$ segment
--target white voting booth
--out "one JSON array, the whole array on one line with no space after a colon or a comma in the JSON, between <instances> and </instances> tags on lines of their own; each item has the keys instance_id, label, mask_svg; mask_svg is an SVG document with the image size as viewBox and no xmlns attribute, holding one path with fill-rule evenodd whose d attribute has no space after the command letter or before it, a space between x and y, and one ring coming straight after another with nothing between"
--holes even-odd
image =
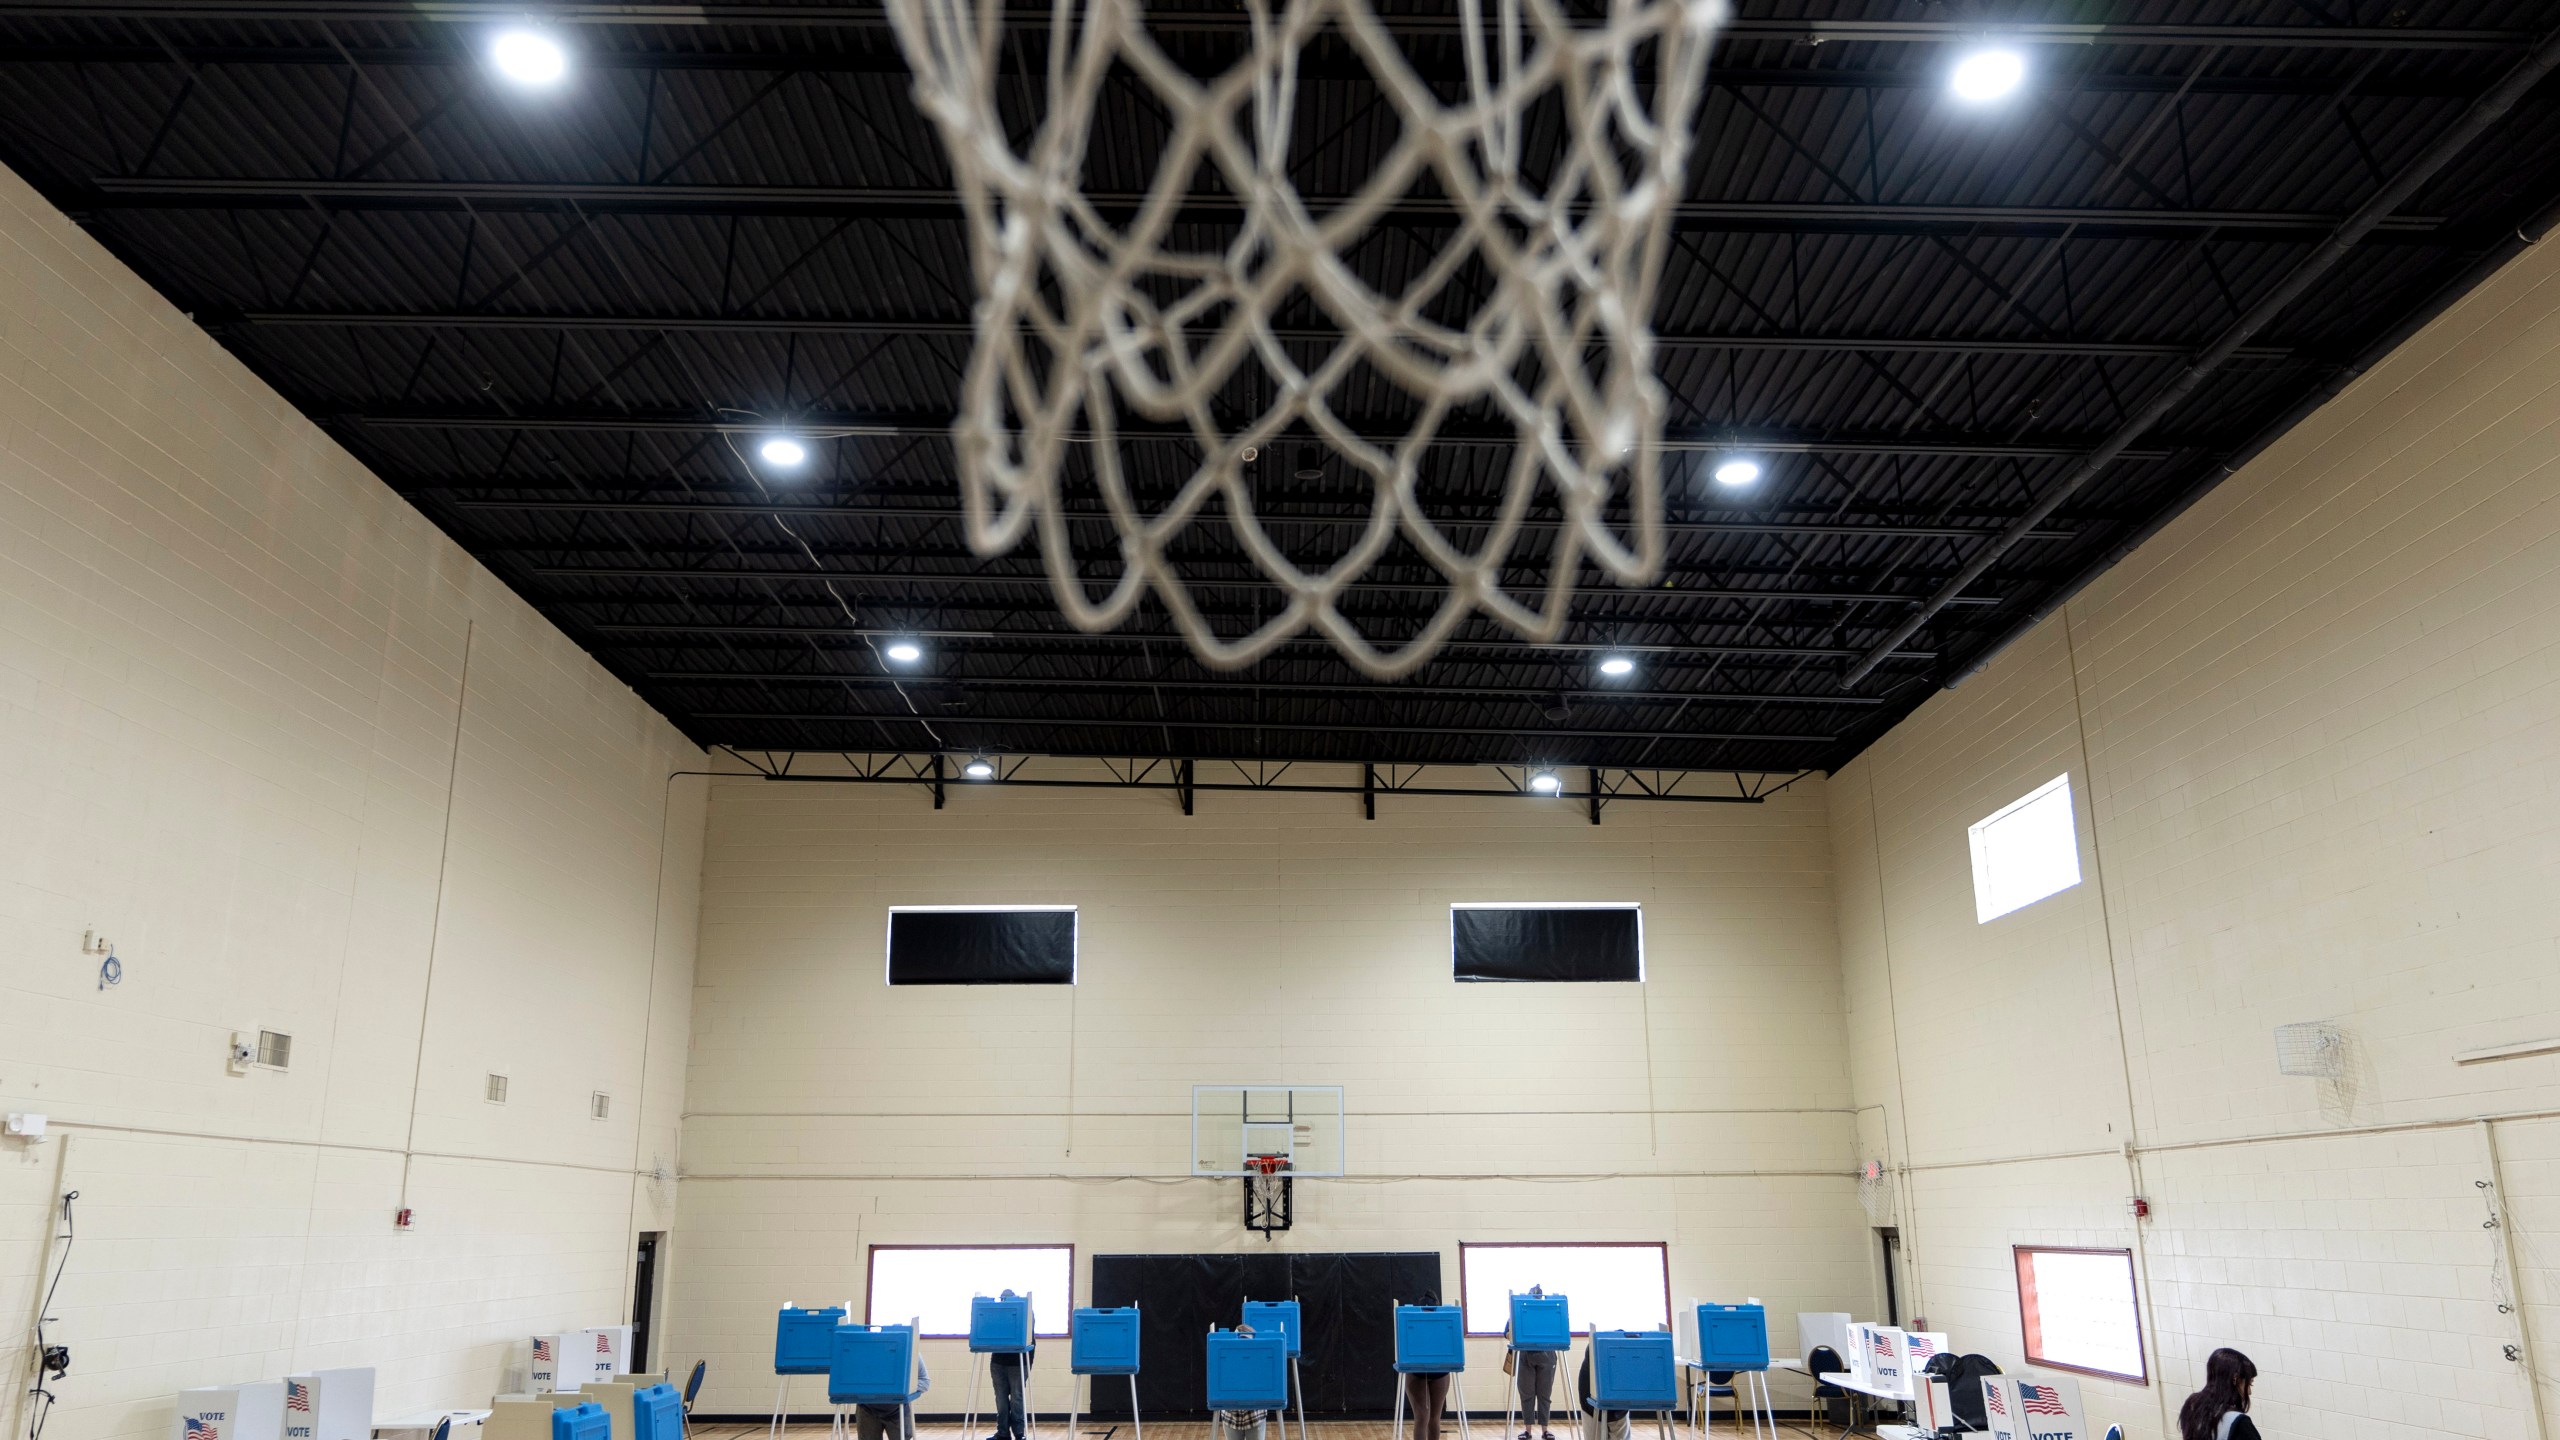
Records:
<instances>
[{"instance_id":1,"label":"white voting booth","mask_svg":"<svg viewBox=\"0 0 2560 1440\"><path fill-rule=\"evenodd\" d=\"M617 1375L630 1373L632 1326L617 1324L529 1337L523 1391L534 1394L573 1393L589 1383L610 1383Z\"/></svg>"},{"instance_id":2,"label":"white voting booth","mask_svg":"<svg viewBox=\"0 0 2560 1440\"><path fill-rule=\"evenodd\" d=\"M282 1440L368 1440L372 1433L375 1373L371 1366L314 1371L285 1377Z\"/></svg>"},{"instance_id":3,"label":"white voting booth","mask_svg":"<svg viewBox=\"0 0 2560 1440\"><path fill-rule=\"evenodd\" d=\"M1930 1358L1948 1349L1947 1336L1937 1332L1907 1332L1897 1327L1856 1321L1847 1327L1848 1348L1842 1352L1849 1365L1849 1373L1864 1387L1882 1396L1906 1401L1915 1399L1919 1375Z\"/></svg>"},{"instance_id":4,"label":"white voting booth","mask_svg":"<svg viewBox=\"0 0 2560 1440\"><path fill-rule=\"evenodd\" d=\"M1990 1440L2089 1440L2090 1432L2076 1381L2069 1376L2030 1371L2018 1374L1983 1377L1985 1413Z\"/></svg>"},{"instance_id":5,"label":"white voting booth","mask_svg":"<svg viewBox=\"0 0 2560 1440\"><path fill-rule=\"evenodd\" d=\"M174 1440L282 1440L286 1382L278 1380L193 1388L180 1392L172 1436Z\"/></svg>"}]
</instances>

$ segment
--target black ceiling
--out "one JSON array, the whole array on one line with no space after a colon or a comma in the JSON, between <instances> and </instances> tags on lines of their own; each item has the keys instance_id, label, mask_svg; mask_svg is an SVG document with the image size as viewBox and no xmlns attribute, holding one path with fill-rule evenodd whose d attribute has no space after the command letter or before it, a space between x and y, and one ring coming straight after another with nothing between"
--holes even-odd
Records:
<instances>
[{"instance_id":1,"label":"black ceiling","mask_svg":"<svg viewBox=\"0 0 2560 1440\"><path fill-rule=\"evenodd\" d=\"M1671 558L1658 588L1624 591L1587 576L1564 644L1531 648L1481 619L1409 681L1372 684L1311 638L1235 674L1195 664L1152 604L1120 632L1085 637L1060 621L1032 552L977 559L960 534L948 423L968 345L969 271L942 159L876 4L545 5L576 51L570 84L539 100L498 84L480 58L491 25L523 7L382 0L0 1L0 154L695 739L747 748L1556 763L1780 771L1837 764L2008 636L2493 263L2560 195L2560 94L2540 84L2093 480L2005 549L1992 542L2393 179L2422 164L2478 99L2537 50L2549 0L2156 0L1963 6L1907 0L1746 0L1720 47L1657 321L1673 414ZM1354 75L1315 77L1302 187L1346 186L1377 151ZM2033 42L2030 90L1999 113L1961 112L1942 89L1951 48L1993 25ZM1368 504L1357 486L1297 479L1294 454L1259 479L1260 505L1312 549ZM1214 523L1183 554L1205 609L1235 629L1276 604ZM1397 550L1345 607L1382 639L1410 631L1433 602L1430 571ZM739 458L756 416L856 429L788 483ZM1167 0L1169 47L1203 70L1236 53L1241 17L1232 0ZM1502 451L1456 444L1432 456L1428 492L1461 520L1498 493ZM1992 563L1857 684L1843 678L1971 561ZM1428 214L1381 233L1362 264L1408 271L1437 242ZM1749 492L1719 492L1703 469L1725 447L1761 453L1770 473ZM1178 441L1137 438L1128 459L1157 494L1185 473ZM1105 525L1078 527L1096 577L1116 558ZM1425 22L1404 27L1419 65L1448 42ZM911 670L880 655L898 635L928 649ZM1610 649L1641 661L1623 682L1594 673ZM1504 578L1525 594L1542 578L1536 555Z\"/></svg>"}]
</instances>

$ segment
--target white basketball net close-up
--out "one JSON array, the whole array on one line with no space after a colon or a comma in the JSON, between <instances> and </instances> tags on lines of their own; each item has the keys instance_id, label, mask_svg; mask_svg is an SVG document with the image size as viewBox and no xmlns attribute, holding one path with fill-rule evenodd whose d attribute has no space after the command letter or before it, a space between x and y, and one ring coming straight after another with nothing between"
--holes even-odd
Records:
<instances>
[{"instance_id":1,"label":"white basketball net close-up","mask_svg":"<svg viewBox=\"0 0 2560 1440\"><path fill-rule=\"evenodd\" d=\"M1312 627L1367 674L1388 679L1416 669L1479 609L1533 642L1556 639L1586 562L1621 584L1648 585L1662 564L1660 447L1666 395L1655 377L1650 319L1722 0L1610 0L1600 16L1575 20L1554 0L1454 0L1464 93L1444 104L1366 0L1244 0L1248 54L1216 77L1198 80L1155 45L1136 0L1055 0L1037 128L1018 152L997 109L1003 66L1003 0L890 0L919 103L944 138L967 223L976 285L975 342L954 427L968 536L976 554L997 555L1035 533L1061 609L1087 632L1120 625L1152 590L1197 656L1217 668L1239 668ZM1288 177L1302 53L1328 34L1363 62L1399 121L1397 137L1351 195L1310 204ZM1355 535L1315 569L1295 562L1256 515L1252 459L1313 437L1372 498ZM1493 414L1512 449L1501 498L1463 547L1427 511L1416 468L1456 413ZM1167 137L1148 186L1115 224L1082 188L1098 103L1113 76L1161 106ZM1170 549L1188 528L1221 510L1251 563L1286 599L1238 635L1221 635L1195 602ZM1336 604L1400 536L1448 583L1427 623L1381 646ZM1345 257L1421 183L1436 185L1447 241L1398 293L1379 293ZM1097 600L1073 552L1061 471L1079 448L1120 543L1121 571ZM1140 504L1120 443L1127 416L1196 445L1193 471L1156 509ZM1337 413L1337 390L1354 376L1383 377L1415 402L1396 434L1363 434ZM1240 219L1215 249L1179 249L1172 234L1205 175ZM1341 332L1312 363L1292 356L1272 317L1301 296ZM1554 533L1536 603L1505 594L1499 579L1522 535ZM1476 259L1486 286L1454 321L1453 280ZM1542 485L1553 486L1557 519L1529 524ZM1248 414L1234 411L1239 375L1260 383Z\"/></svg>"}]
</instances>

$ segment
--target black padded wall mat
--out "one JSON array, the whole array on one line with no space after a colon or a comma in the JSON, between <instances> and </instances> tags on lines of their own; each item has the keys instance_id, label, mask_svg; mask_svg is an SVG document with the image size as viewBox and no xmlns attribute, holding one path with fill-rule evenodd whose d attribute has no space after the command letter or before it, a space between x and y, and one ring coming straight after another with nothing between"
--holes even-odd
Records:
<instances>
[{"instance_id":1,"label":"black padded wall mat","mask_svg":"<svg viewBox=\"0 0 2560 1440\"><path fill-rule=\"evenodd\" d=\"M1246 1300L1299 1300L1304 1327L1300 1371L1308 1417L1351 1418L1388 1415L1393 1403L1391 1307L1395 1302L1440 1304L1440 1255L1436 1252L1305 1254L1263 1252L1240 1254L1095 1255L1090 1304L1142 1308L1139 1403L1146 1418L1198 1418L1204 1415L1205 1335L1210 1326L1233 1327ZM1093 1383L1092 1413L1101 1418L1127 1416L1127 1383L1102 1377Z\"/></svg>"}]
</instances>

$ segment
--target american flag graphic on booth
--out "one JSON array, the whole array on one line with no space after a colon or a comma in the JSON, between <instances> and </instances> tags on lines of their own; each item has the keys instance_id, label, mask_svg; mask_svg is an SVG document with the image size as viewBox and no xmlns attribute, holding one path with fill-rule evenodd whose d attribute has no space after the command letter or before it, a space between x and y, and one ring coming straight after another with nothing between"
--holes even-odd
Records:
<instances>
[{"instance_id":1,"label":"american flag graphic on booth","mask_svg":"<svg viewBox=\"0 0 2560 1440\"><path fill-rule=\"evenodd\" d=\"M184 1440L216 1440L216 1431L213 1423L200 1417L189 1416L184 1419Z\"/></svg>"},{"instance_id":2,"label":"american flag graphic on booth","mask_svg":"<svg viewBox=\"0 0 2560 1440\"><path fill-rule=\"evenodd\" d=\"M2055 1388L2020 1381L2018 1387L2023 1409L2030 1414L2065 1416L2069 1413Z\"/></svg>"},{"instance_id":3,"label":"american flag graphic on booth","mask_svg":"<svg viewBox=\"0 0 2560 1440\"><path fill-rule=\"evenodd\" d=\"M288 1411L309 1413L311 1409L308 1386L289 1381L286 1384L286 1394L285 1407Z\"/></svg>"},{"instance_id":4,"label":"american flag graphic on booth","mask_svg":"<svg viewBox=\"0 0 2560 1440\"><path fill-rule=\"evenodd\" d=\"M596 1337L596 1353L601 1354L610 1354L612 1349L611 1338L606 1334L598 1333Z\"/></svg>"},{"instance_id":5,"label":"american flag graphic on booth","mask_svg":"<svg viewBox=\"0 0 2560 1440\"><path fill-rule=\"evenodd\" d=\"M537 1361L548 1361L553 1358L552 1346L549 1340L542 1338L534 1338L533 1343L533 1358Z\"/></svg>"},{"instance_id":6,"label":"american flag graphic on booth","mask_svg":"<svg viewBox=\"0 0 2560 1440\"><path fill-rule=\"evenodd\" d=\"M2005 1402L2002 1387L1993 1384L1985 1386L1985 1397L1988 1414L2006 1418Z\"/></svg>"},{"instance_id":7,"label":"american flag graphic on booth","mask_svg":"<svg viewBox=\"0 0 2560 1440\"><path fill-rule=\"evenodd\" d=\"M1875 1355L1880 1358L1890 1358L1893 1352L1890 1342L1882 1333L1870 1331L1871 1345Z\"/></svg>"}]
</instances>

